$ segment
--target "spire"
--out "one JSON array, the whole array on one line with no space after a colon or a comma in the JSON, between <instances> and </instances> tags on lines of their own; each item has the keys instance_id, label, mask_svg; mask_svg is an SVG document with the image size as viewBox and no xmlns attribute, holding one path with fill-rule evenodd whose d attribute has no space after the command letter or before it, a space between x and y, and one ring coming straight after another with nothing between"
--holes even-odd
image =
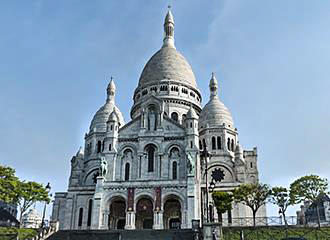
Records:
<instances>
[{"instance_id":1,"label":"spire","mask_svg":"<svg viewBox=\"0 0 330 240\"><path fill-rule=\"evenodd\" d=\"M171 47L175 48L174 43L174 19L171 10L171 6L168 6L168 10L167 14L165 18L164 27L164 31L165 35L163 41L163 47Z\"/></svg>"},{"instance_id":2,"label":"spire","mask_svg":"<svg viewBox=\"0 0 330 240\"><path fill-rule=\"evenodd\" d=\"M114 102L115 100L116 87L114 81L113 82L113 78L111 75L110 82L108 85L107 90L107 102Z\"/></svg>"},{"instance_id":3,"label":"spire","mask_svg":"<svg viewBox=\"0 0 330 240\"><path fill-rule=\"evenodd\" d=\"M210 90L210 95L211 93L210 98L212 98L217 97L218 93L218 83L214 72L212 72L212 75L209 86Z\"/></svg>"}]
</instances>

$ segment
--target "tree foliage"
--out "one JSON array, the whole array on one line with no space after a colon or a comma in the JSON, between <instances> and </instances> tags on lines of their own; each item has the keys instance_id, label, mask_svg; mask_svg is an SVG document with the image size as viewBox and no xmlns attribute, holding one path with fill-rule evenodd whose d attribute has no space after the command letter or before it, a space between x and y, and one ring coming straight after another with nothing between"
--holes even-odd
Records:
<instances>
[{"instance_id":1,"label":"tree foliage","mask_svg":"<svg viewBox=\"0 0 330 240\"><path fill-rule=\"evenodd\" d=\"M317 198L321 195L323 195L327 192L328 186L328 181L326 178L322 178L316 175L308 175L310 176L305 176L298 179L293 182L290 186L290 196L296 205L297 204L305 201L309 201L314 202L319 199Z\"/></svg>"},{"instance_id":2,"label":"tree foliage","mask_svg":"<svg viewBox=\"0 0 330 240\"><path fill-rule=\"evenodd\" d=\"M241 185L233 191L234 200L235 202L239 202L247 206L252 210L253 216L253 222L255 227L256 223L256 214L260 207L266 204L266 202L271 193L269 186L265 184L256 183L254 184L243 184Z\"/></svg>"},{"instance_id":3,"label":"tree foliage","mask_svg":"<svg viewBox=\"0 0 330 240\"><path fill-rule=\"evenodd\" d=\"M290 197L295 204L297 204L306 201L310 201L310 202L315 204L316 206L317 215L318 223L318 224L320 228L320 224L319 201L327 192L328 188L328 181L326 178L322 178L316 175L309 175L300 178L294 181L290 186Z\"/></svg>"},{"instance_id":4,"label":"tree foliage","mask_svg":"<svg viewBox=\"0 0 330 240\"><path fill-rule=\"evenodd\" d=\"M15 176L15 170L12 168L0 165L0 200L1 200L8 203L17 203L18 199L17 194L17 187L19 183L19 179Z\"/></svg>"},{"instance_id":5,"label":"tree foliage","mask_svg":"<svg viewBox=\"0 0 330 240\"><path fill-rule=\"evenodd\" d=\"M45 187L41 184L33 181L26 182L22 181L24 182L20 182L17 190L18 194L19 201L18 204L20 211L20 222L21 222L23 214L36 202L45 202L49 203L50 202L50 198L49 197L48 192Z\"/></svg>"},{"instance_id":6,"label":"tree foliage","mask_svg":"<svg viewBox=\"0 0 330 240\"><path fill-rule=\"evenodd\" d=\"M0 165L0 200L9 203L13 203L18 205L20 212L20 223L23 215L35 202L40 202L40 201L49 203L50 199L47 191L45 187L41 184L36 182L30 181L20 181L18 177L15 176L15 170L12 168Z\"/></svg>"},{"instance_id":7,"label":"tree foliage","mask_svg":"<svg viewBox=\"0 0 330 240\"><path fill-rule=\"evenodd\" d=\"M292 198L290 198L290 194L287 188L281 187L273 187L271 191L271 195L270 202L278 206L283 216L286 227L287 225L286 217L285 213L287 209L289 206L294 204L294 202Z\"/></svg>"},{"instance_id":8,"label":"tree foliage","mask_svg":"<svg viewBox=\"0 0 330 240\"><path fill-rule=\"evenodd\" d=\"M233 194L228 192L217 191L212 193L212 197L217 211L220 223L222 222L222 214L223 214L232 209L233 198Z\"/></svg>"}]
</instances>

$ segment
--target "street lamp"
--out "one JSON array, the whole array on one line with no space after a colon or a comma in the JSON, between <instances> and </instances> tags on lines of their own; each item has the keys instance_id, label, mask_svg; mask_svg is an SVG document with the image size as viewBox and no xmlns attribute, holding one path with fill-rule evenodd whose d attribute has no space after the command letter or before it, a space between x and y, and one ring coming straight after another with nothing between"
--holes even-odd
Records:
<instances>
[{"instance_id":1,"label":"street lamp","mask_svg":"<svg viewBox=\"0 0 330 240\"><path fill-rule=\"evenodd\" d=\"M205 162L205 177L206 199L206 212L207 212L206 217L206 221L208 224L209 220L209 201L208 196L209 192L208 181L208 173L207 175L208 169L208 162L211 157L212 157L210 153L208 151L206 146L204 144L204 148L203 151L200 151L201 160ZM213 191L214 187L212 190Z\"/></svg>"},{"instance_id":2,"label":"street lamp","mask_svg":"<svg viewBox=\"0 0 330 240\"><path fill-rule=\"evenodd\" d=\"M44 222L46 209L47 201L45 201L43 212L41 227L42 229L44 226ZM45 188L45 189L47 193L48 195L51 189L50 183L48 181L48 183Z\"/></svg>"}]
</instances>

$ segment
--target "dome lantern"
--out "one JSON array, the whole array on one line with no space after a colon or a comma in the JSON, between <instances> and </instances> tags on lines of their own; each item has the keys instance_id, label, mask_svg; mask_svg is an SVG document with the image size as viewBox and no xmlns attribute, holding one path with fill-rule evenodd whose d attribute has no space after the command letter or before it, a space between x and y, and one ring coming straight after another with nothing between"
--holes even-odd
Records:
<instances>
[{"instance_id":1,"label":"dome lantern","mask_svg":"<svg viewBox=\"0 0 330 240\"><path fill-rule=\"evenodd\" d=\"M172 7L168 6L168 10L167 14L165 18L164 27L164 31L165 35L163 41L163 47L171 47L175 48L174 43L174 18L172 14L170 8Z\"/></svg>"},{"instance_id":2,"label":"dome lantern","mask_svg":"<svg viewBox=\"0 0 330 240\"><path fill-rule=\"evenodd\" d=\"M219 96L218 95L218 83L214 72L212 72L212 75L209 86L210 92L210 96L211 98Z\"/></svg>"},{"instance_id":3,"label":"dome lantern","mask_svg":"<svg viewBox=\"0 0 330 240\"><path fill-rule=\"evenodd\" d=\"M107 102L112 101L110 102L114 102L115 98L116 88L115 84L113 80L113 78L111 75L110 82L108 85L107 90Z\"/></svg>"}]
</instances>

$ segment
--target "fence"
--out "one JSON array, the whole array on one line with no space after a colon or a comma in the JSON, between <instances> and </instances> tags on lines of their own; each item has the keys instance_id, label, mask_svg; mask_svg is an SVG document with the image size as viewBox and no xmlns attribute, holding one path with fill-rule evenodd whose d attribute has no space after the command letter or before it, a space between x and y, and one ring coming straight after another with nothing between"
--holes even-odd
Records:
<instances>
[{"instance_id":1,"label":"fence","mask_svg":"<svg viewBox=\"0 0 330 240\"><path fill-rule=\"evenodd\" d=\"M293 239L300 240L330 240L330 226L329 222L321 222L321 227L318 227L317 220L301 223L301 221L297 221L296 217L291 216L286 218L287 225L282 217L260 217L256 218L256 225L254 226L253 218L241 218L223 219L222 224L218 223L205 223L202 230L203 239L219 239L222 232L222 240L283 240L287 239L289 240Z\"/></svg>"}]
</instances>

